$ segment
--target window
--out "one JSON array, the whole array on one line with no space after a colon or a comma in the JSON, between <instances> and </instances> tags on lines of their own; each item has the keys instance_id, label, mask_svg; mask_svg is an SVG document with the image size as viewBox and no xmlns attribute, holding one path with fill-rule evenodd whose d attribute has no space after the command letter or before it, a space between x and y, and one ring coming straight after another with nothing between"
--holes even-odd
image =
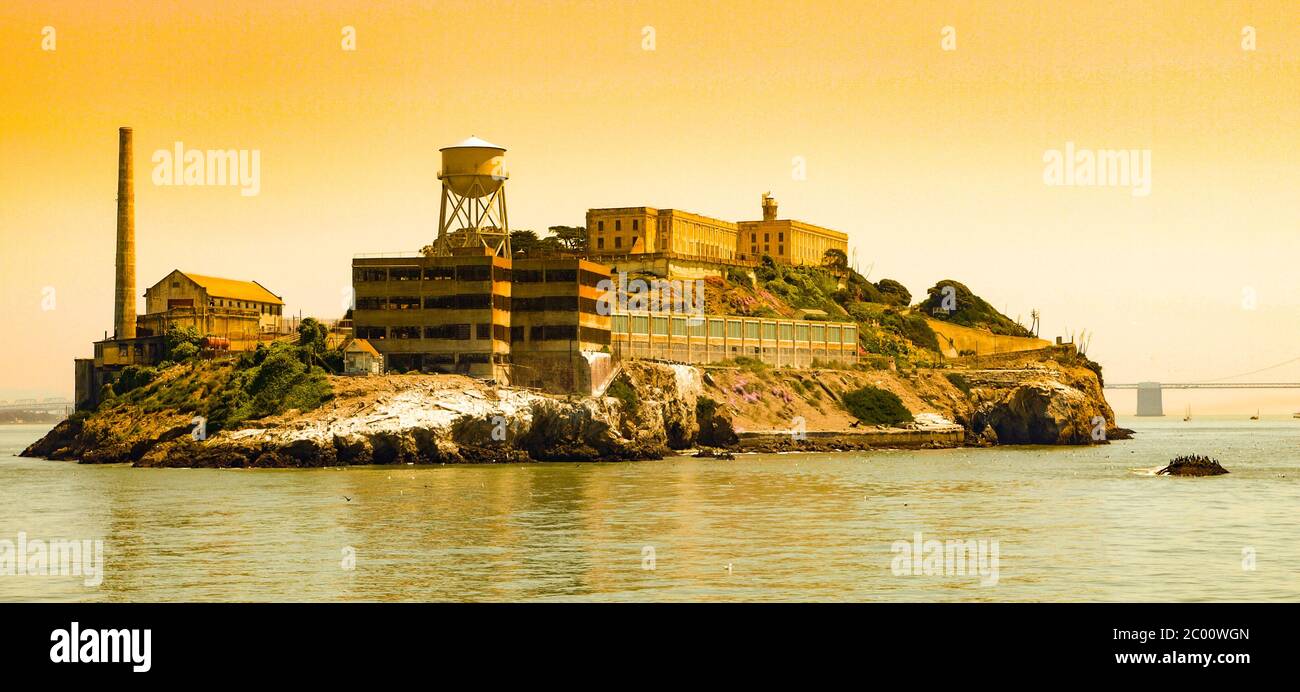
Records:
<instances>
[{"instance_id":1,"label":"window","mask_svg":"<svg viewBox=\"0 0 1300 692\"><path fill-rule=\"evenodd\" d=\"M598 221L597 228L598 232L603 232L604 230L604 221L602 220L603 221Z\"/></svg>"},{"instance_id":2,"label":"window","mask_svg":"<svg viewBox=\"0 0 1300 692\"><path fill-rule=\"evenodd\" d=\"M751 233L751 243L756 243L756 233Z\"/></svg>"},{"instance_id":3,"label":"window","mask_svg":"<svg viewBox=\"0 0 1300 692\"><path fill-rule=\"evenodd\" d=\"M614 244L615 248L621 248L622 244L622 238L616 236L614 239Z\"/></svg>"},{"instance_id":4,"label":"window","mask_svg":"<svg viewBox=\"0 0 1300 692\"><path fill-rule=\"evenodd\" d=\"M601 345L607 345L611 343L611 331L588 327L579 327L579 339L584 342L593 343Z\"/></svg>"},{"instance_id":5,"label":"window","mask_svg":"<svg viewBox=\"0 0 1300 692\"><path fill-rule=\"evenodd\" d=\"M709 337L722 338L724 335L724 321L719 319L713 319L709 321Z\"/></svg>"},{"instance_id":6,"label":"window","mask_svg":"<svg viewBox=\"0 0 1300 692\"><path fill-rule=\"evenodd\" d=\"M557 282L576 283L578 279L578 274L576 269L552 269L546 271L545 281L550 282Z\"/></svg>"},{"instance_id":7,"label":"window","mask_svg":"<svg viewBox=\"0 0 1300 692\"><path fill-rule=\"evenodd\" d=\"M598 237L597 240L597 249L604 249L605 242L603 237Z\"/></svg>"},{"instance_id":8,"label":"window","mask_svg":"<svg viewBox=\"0 0 1300 692\"><path fill-rule=\"evenodd\" d=\"M509 338L510 342L515 343L515 342L520 343L524 342L524 326L511 326L509 332Z\"/></svg>"},{"instance_id":9,"label":"window","mask_svg":"<svg viewBox=\"0 0 1300 692\"><path fill-rule=\"evenodd\" d=\"M743 324L740 320L727 320L727 337L738 339L742 337Z\"/></svg>"},{"instance_id":10,"label":"window","mask_svg":"<svg viewBox=\"0 0 1300 692\"><path fill-rule=\"evenodd\" d=\"M668 317L656 317L658 316L652 318L653 333L656 335L668 335Z\"/></svg>"},{"instance_id":11,"label":"window","mask_svg":"<svg viewBox=\"0 0 1300 692\"><path fill-rule=\"evenodd\" d=\"M491 338L492 334L491 327L492 329L492 323L476 323L475 338L479 340L487 340Z\"/></svg>"},{"instance_id":12,"label":"window","mask_svg":"<svg viewBox=\"0 0 1300 692\"><path fill-rule=\"evenodd\" d=\"M615 220L615 224L614 229L616 231L620 231L621 229L621 220Z\"/></svg>"},{"instance_id":13,"label":"window","mask_svg":"<svg viewBox=\"0 0 1300 692\"><path fill-rule=\"evenodd\" d=\"M404 327L392 327L392 337L395 339L419 339L421 335L421 331L419 327L412 326L408 327L402 326Z\"/></svg>"},{"instance_id":14,"label":"window","mask_svg":"<svg viewBox=\"0 0 1300 692\"><path fill-rule=\"evenodd\" d=\"M535 270L523 269L513 270L513 281L516 283L537 283L543 281L543 272L539 269Z\"/></svg>"},{"instance_id":15,"label":"window","mask_svg":"<svg viewBox=\"0 0 1300 692\"><path fill-rule=\"evenodd\" d=\"M613 332L623 334L628 333L628 315L611 315L611 329Z\"/></svg>"},{"instance_id":16,"label":"window","mask_svg":"<svg viewBox=\"0 0 1300 692\"><path fill-rule=\"evenodd\" d=\"M778 240L779 242L783 242L784 238L784 233L779 231L778 236Z\"/></svg>"},{"instance_id":17,"label":"window","mask_svg":"<svg viewBox=\"0 0 1300 692\"><path fill-rule=\"evenodd\" d=\"M399 281L405 281L420 280L423 271L417 267L397 267L389 269L390 280Z\"/></svg>"},{"instance_id":18,"label":"window","mask_svg":"<svg viewBox=\"0 0 1300 692\"><path fill-rule=\"evenodd\" d=\"M424 280L451 280L455 279L455 266L431 266L424 269Z\"/></svg>"},{"instance_id":19,"label":"window","mask_svg":"<svg viewBox=\"0 0 1300 692\"><path fill-rule=\"evenodd\" d=\"M471 294L457 294L441 296L425 296L424 301L424 309L487 309L493 307L493 295L485 293L475 293Z\"/></svg>"},{"instance_id":20,"label":"window","mask_svg":"<svg viewBox=\"0 0 1300 692\"><path fill-rule=\"evenodd\" d=\"M364 268L357 268L354 272L354 280L358 282L366 282L387 281L387 270L383 268ZM224 301L218 300L217 302L219 306L224 306Z\"/></svg>"},{"instance_id":21,"label":"window","mask_svg":"<svg viewBox=\"0 0 1300 692\"><path fill-rule=\"evenodd\" d=\"M639 229L638 222L639 224L638 220L633 219L635 220L632 220L632 230L635 231Z\"/></svg>"},{"instance_id":22,"label":"window","mask_svg":"<svg viewBox=\"0 0 1300 692\"><path fill-rule=\"evenodd\" d=\"M632 317L632 324L631 333L644 335L648 334L649 326L649 316L639 315Z\"/></svg>"},{"instance_id":23,"label":"window","mask_svg":"<svg viewBox=\"0 0 1300 692\"><path fill-rule=\"evenodd\" d=\"M493 268L489 265L461 265L457 267L457 278L462 281L487 281L491 280L491 270Z\"/></svg>"},{"instance_id":24,"label":"window","mask_svg":"<svg viewBox=\"0 0 1300 692\"><path fill-rule=\"evenodd\" d=\"M783 245L778 245L778 255L784 255L784 249Z\"/></svg>"},{"instance_id":25,"label":"window","mask_svg":"<svg viewBox=\"0 0 1300 692\"><path fill-rule=\"evenodd\" d=\"M637 236L632 236L630 246L634 248L635 248L637 241Z\"/></svg>"},{"instance_id":26,"label":"window","mask_svg":"<svg viewBox=\"0 0 1300 692\"><path fill-rule=\"evenodd\" d=\"M467 340L470 338L470 324L445 324L447 325L430 326L424 328L424 334L426 339Z\"/></svg>"},{"instance_id":27,"label":"window","mask_svg":"<svg viewBox=\"0 0 1300 692\"><path fill-rule=\"evenodd\" d=\"M764 237L764 243L769 242L770 238L770 234L765 232Z\"/></svg>"},{"instance_id":28,"label":"window","mask_svg":"<svg viewBox=\"0 0 1300 692\"><path fill-rule=\"evenodd\" d=\"M672 333L673 336L686 336L686 320L682 317L673 317L671 321Z\"/></svg>"},{"instance_id":29,"label":"window","mask_svg":"<svg viewBox=\"0 0 1300 692\"><path fill-rule=\"evenodd\" d=\"M370 340L383 340L386 336L386 331L384 327L371 327L357 326L355 331L358 338Z\"/></svg>"},{"instance_id":30,"label":"window","mask_svg":"<svg viewBox=\"0 0 1300 692\"><path fill-rule=\"evenodd\" d=\"M760 331L760 324L757 322L745 322L745 339L758 339Z\"/></svg>"},{"instance_id":31,"label":"window","mask_svg":"<svg viewBox=\"0 0 1300 692\"><path fill-rule=\"evenodd\" d=\"M539 325L531 327L530 334L530 340L534 341L545 340L576 340L578 335L578 330L576 325Z\"/></svg>"}]
</instances>

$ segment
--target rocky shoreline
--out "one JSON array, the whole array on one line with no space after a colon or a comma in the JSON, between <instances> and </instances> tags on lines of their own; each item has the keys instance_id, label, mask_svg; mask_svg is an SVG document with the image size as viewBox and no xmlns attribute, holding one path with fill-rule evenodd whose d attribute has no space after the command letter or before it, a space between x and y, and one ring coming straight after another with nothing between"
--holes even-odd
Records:
<instances>
[{"instance_id":1,"label":"rocky shoreline","mask_svg":"<svg viewBox=\"0 0 1300 692\"><path fill-rule=\"evenodd\" d=\"M131 463L138 467L291 468L384 464L512 463L536 461L615 461L657 459L694 448L717 448L735 452L827 452L890 448L936 448L1006 444L1095 444L1126 437L1102 396L1099 379L1088 369L1047 362L1015 370L934 372L902 376L870 371L770 371L754 377L684 365L629 361L619 375L621 397L565 397L485 383L454 375L403 375L332 379L334 398L312 412L293 411L245 423L201 441L194 439L194 415L181 409L147 410L125 402L64 421L21 455L95 463ZM865 382L896 390L938 424L857 430L835 397ZM781 432L779 421L803 419L810 419L806 436ZM767 433L743 430L770 420Z\"/></svg>"}]
</instances>

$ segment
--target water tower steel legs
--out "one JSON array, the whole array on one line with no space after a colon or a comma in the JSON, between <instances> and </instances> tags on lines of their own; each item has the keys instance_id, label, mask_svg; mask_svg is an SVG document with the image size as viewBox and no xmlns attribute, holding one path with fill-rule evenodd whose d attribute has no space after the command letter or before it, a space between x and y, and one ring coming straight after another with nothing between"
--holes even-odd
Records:
<instances>
[{"instance_id":1,"label":"water tower steel legs","mask_svg":"<svg viewBox=\"0 0 1300 692\"><path fill-rule=\"evenodd\" d=\"M1157 382L1140 382L1137 388L1137 416L1163 416L1162 393L1161 384Z\"/></svg>"}]
</instances>

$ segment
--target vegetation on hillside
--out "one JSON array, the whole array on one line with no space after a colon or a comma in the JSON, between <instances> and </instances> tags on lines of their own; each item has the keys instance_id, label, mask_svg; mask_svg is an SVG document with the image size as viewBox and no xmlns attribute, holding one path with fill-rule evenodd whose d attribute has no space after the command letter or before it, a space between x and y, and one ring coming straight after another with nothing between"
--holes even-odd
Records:
<instances>
[{"instance_id":1,"label":"vegetation on hillside","mask_svg":"<svg viewBox=\"0 0 1300 692\"><path fill-rule=\"evenodd\" d=\"M912 297L908 289L896 280L885 278L873 283L849 266L842 252L828 252L820 266L793 266L778 263L766 256L751 274L741 269L730 269L724 277L706 279L707 308L731 315L794 318L803 310L824 311L826 316L805 315L805 319L824 319L856 322L859 326L859 344L868 357L863 360L879 368L890 362L903 365L927 364L939 361L940 340L925 318L933 317L971 326L989 328L994 334L1028 335L1027 330L999 313L963 285L954 281L940 282L938 290L932 288L924 302L909 308ZM940 300L950 294L957 308L950 315L932 314L929 308L937 294ZM952 286L947 294L941 286Z\"/></svg>"},{"instance_id":2,"label":"vegetation on hillside","mask_svg":"<svg viewBox=\"0 0 1300 692\"><path fill-rule=\"evenodd\" d=\"M948 278L937 283L927 291L927 298L918 305L919 309L932 318L968 327L985 328L995 334L1022 337L1033 337L1029 330L1002 314L960 282Z\"/></svg>"},{"instance_id":3,"label":"vegetation on hillside","mask_svg":"<svg viewBox=\"0 0 1300 692\"><path fill-rule=\"evenodd\" d=\"M206 361L194 357L185 362L156 368L136 366L127 367L100 404L99 411L129 405L150 412L172 410L204 417L208 433L232 428L245 421L278 414L293 409L309 412L332 398L332 389L321 366L308 365L313 355L308 348L287 342L274 342L269 346L261 346L236 358Z\"/></svg>"},{"instance_id":4,"label":"vegetation on hillside","mask_svg":"<svg viewBox=\"0 0 1300 692\"><path fill-rule=\"evenodd\" d=\"M842 398L846 410L864 423L871 424L894 425L913 421L913 415L904 405L897 395L887 390L871 386L867 386L845 393Z\"/></svg>"}]
</instances>

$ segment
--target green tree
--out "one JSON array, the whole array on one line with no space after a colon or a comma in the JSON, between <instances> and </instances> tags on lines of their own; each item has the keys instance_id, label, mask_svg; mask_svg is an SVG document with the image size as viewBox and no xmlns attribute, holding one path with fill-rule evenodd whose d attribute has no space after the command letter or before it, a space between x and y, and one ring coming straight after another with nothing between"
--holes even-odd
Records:
<instances>
[{"instance_id":1,"label":"green tree","mask_svg":"<svg viewBox=\"0 0 1300 692\"><path fill-rule=\"evenodd\" d=\"M201 341L201 337L196 328L192 326L180 327L174 324L169 326L164 335L164 343L165 357L175 361L180 361L193 354L188 354L184 357L178 357L173 353L177 348L185 344L193 346L196 354Z\"/></svg>"},{"instance_id":2,"label":"green tree","mask_svg":"<svg viewBox=\"0 0 1300 692\"><path fill-rule=\"evenodd\" d=\"M552 226L547 229L565 251L580 253L587 251L587 232L585 227Z\"/></svg>"},{"instance_id":3,"label":"green tree","mask_svg":"<svg viewBox=\"0 0 1300 692\"><path fill-rule=\"evenodd\" d=\"M885 278L876 283L875 286L887 304L903 307L909 306L911 300L911 295L907 288L899 282L892 279Z\"/></svg>"},{"instance_id":4,"label":"green tree","mask_svg":"<svg viewBox=\"0 0 1300 692\"><path fill-rule=\"evenodd\" d=\"M511 249L513 253L520 253L529 254L538 246L539 238L536 232L531 230L522 229L510 232L510 237Z\"/></svg>"},{"instance_id":5,"label":"green tree","mask_svg":"<svg viewBox=\"0 0 1300 692\"><path fill-rule=\"evenodd\" d=\"M823 266L834 272L842 273L848 270L848 258L844 251L837 248L831 248L826 250L823 256L822 261Z\"/></svg>"},{"instance_id":6,"label":"green tree","mask_svg":"<svg viewBox=\"0 0 1300 692\"><path fill-rule=\"evenodd\" d=\"M318 355L325 350L329 331L327 326L312 317L307 317L298 325L298 345L304 348L312 355Z\"/></svg>"}]
</instances>

